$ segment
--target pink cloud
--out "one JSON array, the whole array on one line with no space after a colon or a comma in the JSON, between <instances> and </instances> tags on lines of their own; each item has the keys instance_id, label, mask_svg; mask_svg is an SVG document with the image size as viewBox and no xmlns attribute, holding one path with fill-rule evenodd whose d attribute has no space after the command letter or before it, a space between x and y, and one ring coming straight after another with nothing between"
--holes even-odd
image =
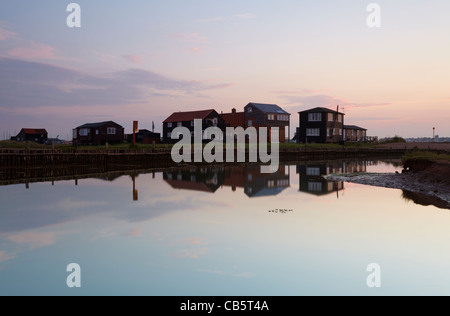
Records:
<instances>
[{"instance_id":1,"label":"pink cloud","mask_svg":"<svg viewBox=\"0 0 450 316\"><path fill-rule=\"evenodd\" d=\"M9 51L8 55L16 58L25 59L36 59L34 58L43 59L58 59L55 53L55 48L47 45L30 41L28 45L16 48Z\"/></svg>"},{"instance_id":2,"label":"pink cloud","mask_svg":"<svg viewBox=\"0 0 450 316\"><path fill-rule=\"evenodd\" d=\"M142 235L142 229L140 228L135 228L125 233L125 236L134 237L138 237Z\"/></svg>"},{"instance_id":3,"label":"pink cloud","mask_svg":"<svg viewBox=\"0 0 450 316\"><path fill-rule=\"evenodd\" d=\"M180 250L175 253L172 254L173 257L178 258L186 258L197 259L200 257L199 256L207 254L208 248L199 248L197 249L186 249Z\"/></svg>"},{"instance_id":4,"label":"pink cloud","mask_svg":"<svg viewBox=\"0 0 450 316\"><path fill-rule=\"evenodd\" d=\"M9 240L18 244L27 245L30 249L34 249L43 247L51 245L55 243L55 239L56 233L54 232L47 232L43 233L21 233L16 235L12 235L8 237Z\"/></svg>"},{"instance_id":5,"label":"pink cloud","mask_svg":"<svg viewBox=\"0 0 450 316\"><path fill-rule=\"evenodd\" d=\"M0 263L5 262L5 261L13 259L14 257L9 255L4 251L0 251Z\"/></svg>"},{"instance_id":6,"label":"pink cloud","mask_svg":"<svg viewBox=\"0 0 450 316\"><path fill-rule=\"evenodd\" d=\"M126 60L127 61L138 64L140 64L144 61L142 61L142 56L140 55L122 55L122 58Z\"/></svg>"},{"instance_id":7,"label":"pink cloud","mask_svg":"<svg viewBox=\"0 0 450 316\"><path fill-rule=\"evenodd\" d=\"M9 31L4 29L0 28L0 40L7 40L7 39L15 37L15 33Z\"/></svg>"}]
</instances>

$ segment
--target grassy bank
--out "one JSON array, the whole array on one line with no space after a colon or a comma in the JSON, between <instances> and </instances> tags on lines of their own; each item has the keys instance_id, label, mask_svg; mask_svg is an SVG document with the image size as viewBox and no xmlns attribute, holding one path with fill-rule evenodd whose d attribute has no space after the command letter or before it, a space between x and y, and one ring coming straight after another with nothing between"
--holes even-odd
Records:
<instances>
[{"instance_id":1,"label":"grassy bank","mask_svg":"<svg viewBox=\"0 0 450 316\"><path fill-rule=\"evenodd\" d=\"M444 161L450 161L450 154L446 153L442 153L442 154L436 152L426 151L416 151L406 154L403 158L403 163L407 163L413 161L423 161L427 162Z\"/></svg>"}]
</instances>

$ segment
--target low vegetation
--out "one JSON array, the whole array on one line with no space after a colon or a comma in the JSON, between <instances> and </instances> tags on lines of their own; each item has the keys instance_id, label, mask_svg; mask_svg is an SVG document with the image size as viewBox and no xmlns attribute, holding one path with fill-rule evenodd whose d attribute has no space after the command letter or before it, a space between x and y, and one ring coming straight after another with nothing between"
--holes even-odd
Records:
<instances>
[{"instance_id":1,"label":"low vegetation","mask_svg":"<svg viewBox=\"0 0 450 316\"><path fill-rule=\"evenodd\" d=\"M450 154L446 153L440 153L428 151L416 151L406 154L403 158L403 163L406 163L410 161L423 161L427 162L440 161L450 161Z\"/></svg>"}]
</instances>

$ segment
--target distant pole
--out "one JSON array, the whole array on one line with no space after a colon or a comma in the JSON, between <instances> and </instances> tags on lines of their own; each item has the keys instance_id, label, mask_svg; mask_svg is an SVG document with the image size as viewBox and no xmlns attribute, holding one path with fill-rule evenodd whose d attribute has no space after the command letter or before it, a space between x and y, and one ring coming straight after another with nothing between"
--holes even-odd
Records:
<instances>
[{"instance_id":1,"label":"distant pole","mask_svg":"<svg viewBox=\"0 0 450 316\"><path fill-rule=\"evenodd\" d=\"M134 121L133 124L133 146L135 146L136 142L136 132L138 128L138 121Z\"/></svg>"},{"instance_id":2,"label":"distant pole","mask_svg":"<svg viewBox=\"0 0 450 316\"><path fill-rule=\"evenodd\" d=\"M435 127L433 127L433 142L435 142Z\"/></svg>"}]
</instances>

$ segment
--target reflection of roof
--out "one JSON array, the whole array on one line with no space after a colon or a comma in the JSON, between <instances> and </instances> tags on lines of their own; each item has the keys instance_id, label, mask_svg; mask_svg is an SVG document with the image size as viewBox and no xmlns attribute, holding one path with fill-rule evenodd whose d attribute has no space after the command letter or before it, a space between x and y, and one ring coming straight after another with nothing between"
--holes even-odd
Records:
<instances>
[{"instance_id":1,"label":"reflection of roof","mask_svg":"<svg viewBox=\"0 0 450 316\"><path fill-rule=\"evenodd\" d=\"M321 113L325 112L326 113L338 113L344 115L346 114L339 112L337 112L337 111L322 107L317 107L315 108L299 112L300 113L309 113L307 112Z\"/></svg>"},{"instance_id":2,"label":"reflection of roof","mask_svg":"<svg viewBox=\"0 0 450 316\"><path fill-rule=\"evenodd\" d=\"M279 194L287 188L288 187L275 187L271 188L265 188L257 192L252 194L248 194L249 197L255 197L272 196L277 195Z\"/></svg>"},{"instance_id":3,"label":"reflection of roof","mask_svg":"<svg viewBox=\"0 0 450 316\"><path fill-rule=\"evenodd\" d=\"M106 122L89 123L83 125L76 128L82 129L80 128L97 128L105 125L109 125L111 124L116 125L120 125L112 121L104 121Z\"/></svg>"},{"instance_id":4,"label":"reflection of roof","mask_svg":"<svg viewBox=\"0 0 450 316\"><path fill-rule=\"evenodd\" d=\"M217 189L214 190L205 184L206 183L200 182L189 181L173 180L166 179L163 181L166 181L171 187L175 189L186 190L201 191L203 192L214 193Z\"/></svg>"},{"instance_id":5,"label":"reflection of roof","mask_svg":"<svg viewBox=\"0 0 450 316\"><path fill-rule=\"evenodd\" d=\"M35 129L23 128L23 130L25 133L26 134L47 134L47 133L46 129Z\"/></svg>"},{"instance_id":6,"label":"reflection of roof","mask_svg":"<svg viewBox=\"0 0 450 316\"><path fill-rule=\"evenodd\" d=\"M245 113L243 112L238 112L236 113L229 113L221 114L221 115L224 120L226 125L232 127L238 127L242 126L243 127L245 123Z\"/></svg>"},{"instance_id":7,"label":"reflection of roof","mask_svg":"<svg viewBox=\"0 0 450 316\"><path fill-rule=\"evenodd\" d=\"M359 130L367 130L367 129L359 127L360 126L350 125L344 125L344 129L348 129Z\"/></svg>"},{"instance_id":8,"label":"reflection of roof","mask_svg":"<svg viewBox=\"0 0 450 316\"><path fill-rule=\"evenodd\" d=\"M193 121L196 119L203 119L207 117L210 113L214 111L213 109L209 109L209 110L198 111L182 112L176 112L174 113L165 120L164 123L171 122L178 122Z\"/></svg>"},{"instance_id":9,"label":"reflection of roof","mask_svg":"<svg viewBox=\"0 0 450 316\"><path fill-rule=\"evenodd\" d=\"M278 105L272 104L251 103L250 103L247 105L251 105L257 108L261 111L265 113L273 113L288 114L289 116L289 113L285 111L280 107Z\"/></svg>"}]
</instances>

